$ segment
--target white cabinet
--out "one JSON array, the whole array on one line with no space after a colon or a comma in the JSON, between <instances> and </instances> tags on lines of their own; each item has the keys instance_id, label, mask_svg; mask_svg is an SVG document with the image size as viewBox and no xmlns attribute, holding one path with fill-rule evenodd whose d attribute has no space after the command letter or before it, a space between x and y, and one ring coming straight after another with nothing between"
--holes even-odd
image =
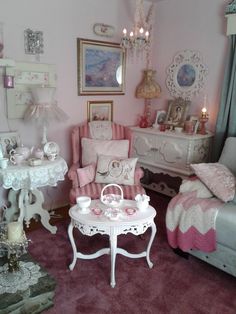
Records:
<instances>
[{"instance_id":1,"label":"white cabinet","mask_svg":"<svg viewBox=\"0 0 236 314\"><path fill-rule=\"evenodd\" d=\"M170 184L173 178L179 177L178 184L184 178L194 173L193 172L189 164L194 163L208 162L211 149L213 135L210 133L206 135L195 134L193 135L189 135L185 133L179 133L172 131L167 131L163 132L150 128L143 129L138 127L131 127L132 137L132 146L131 153L132 157L138 157L139 165L145 169L149 169L148 177L149 181L156 181L146 185L150 188L171 196L178 192L178 187L173 190L174 184ZM156 174L163 174L160 176L154 174ZM171 186L167 187L169 183Z\"/></svg>"}]
</instances>

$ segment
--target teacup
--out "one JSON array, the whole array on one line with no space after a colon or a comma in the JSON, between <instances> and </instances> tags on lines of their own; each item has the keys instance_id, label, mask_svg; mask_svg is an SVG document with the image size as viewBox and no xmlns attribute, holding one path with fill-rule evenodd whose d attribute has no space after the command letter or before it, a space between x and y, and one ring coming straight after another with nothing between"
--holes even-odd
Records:
<instances>
[{"instance_id":1,"label":"teacup","mask_svg":"<svg viewBox=\"0 0 236 314\"><path fill-rule=\"evenodd\" d=\"M9 159L7 158L1 158L0 161L0 168L2 169L6 169L7 168Z\"/></svg>"},{"instance_id":2,"label":"teacup","mask_svg":"<svg viewBox=\"0 0 236 314\"><path fill-rule=\"evenodd\" d=\"M17 165L22 163L23 160L24 162L24 155L22 154L16 153L10 156L10 161L14 164L16 165L17 163Z\"/></svg>"},{"instance_id":3,"label":"teacup","mask_svg":"<svg viewBox=\"0 0 236 314\"><path fill-rule=\"evenodd\" d=\"M56 153L52 153L47 155L48 160L53 161L57 158L57 154Z\"/></svg>"},{"instance_id":4,"label":"teacup","mask_svg":"<svg viewBox=\"0 0 236 314\"><path fill-rule=\"evenodd\" d=\"M91 198L87 196L80 196L76 198L76 201L78 205L82 212L87 210L89 207L91 203Z\"/></svg>"}]
</instances>

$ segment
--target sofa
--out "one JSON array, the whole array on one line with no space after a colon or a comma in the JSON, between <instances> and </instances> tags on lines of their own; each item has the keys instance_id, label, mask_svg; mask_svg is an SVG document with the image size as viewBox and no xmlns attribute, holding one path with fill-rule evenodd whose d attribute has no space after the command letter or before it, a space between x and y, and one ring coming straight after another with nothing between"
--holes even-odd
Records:
<instances>
[{"instance_id":1,"label":"sofa","mask_svg":"<svg viewBox=\"0 0 236 314\"><path fill-rule=\"evenodd\" d=\"M196 175L195 177L182 182L179 192L170 202L167 209L166 218L167 235L170 246L174 249L181 249L182 252L188 253L236 277L236 204L235 189L236 167L236 137L228 137L225 142L221 155L217 163L199 164L192 165Z\"/></svg>"}]
</instances>

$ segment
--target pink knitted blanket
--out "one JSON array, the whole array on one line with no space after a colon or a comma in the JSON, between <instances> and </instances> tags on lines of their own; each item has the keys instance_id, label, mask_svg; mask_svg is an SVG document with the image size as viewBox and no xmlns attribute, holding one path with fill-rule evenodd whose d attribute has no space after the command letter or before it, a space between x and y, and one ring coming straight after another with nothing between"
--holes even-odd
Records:
<instances>
[{"instance_id":1,"label":"pink knitted blanket","mask_svg":"<svg viewBox=\"0 0 236 314\"><path fill-rule=\"evenodd\" d=\"M183 251L188 251L191 249L196 249L205 252L211 252L216 250L216 233L215 224L218 208L222 207L222 202L215 198L206 198L202 199L196 197L196 192L188 192L181 194L181 193L174 197L170 202L167 209L166 220L167 233L168 241L171 247L175 248L179 247Z\"/></svg>"}]
</instances>

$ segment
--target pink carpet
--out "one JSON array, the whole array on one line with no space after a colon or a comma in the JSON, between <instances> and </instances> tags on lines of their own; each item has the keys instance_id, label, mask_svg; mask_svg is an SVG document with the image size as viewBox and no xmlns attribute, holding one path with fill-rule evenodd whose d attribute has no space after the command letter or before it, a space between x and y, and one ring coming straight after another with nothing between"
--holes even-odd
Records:
<instances>
[{"instance_id":1,"label":"pink carpet","mask_svg":"<svg viewBox=\"0 0 236 314\"><path fill-rule=\"evenodd\" d=\"M145 258L137 259L131 259L117 254L116 265L116 285L114 289L109 286L110 274L110 260L108 254L93 260L78 260L73 271L67 269L72 259L72 251L67 234L69 220L58 224L58 230L56 235L51 234L43 228L30 232L27 237L33 241L29 246L29 252L35 260L49 272L57 281L56 295L54 301L54 307L44 313L51 314L75 314L80 313L87 314L116 314L121 313L134 314L159 314L166 313L181 314L202 313L221 314L236 313L236 278L229 275L191 256L187 260L173 253L167 242L164 220L168 199L159 196L155 193L151 193L152 204L157 210L158 217L156 219L158 229L151 251L151 259L154 263L154 268L149 270ZM81 252L94 252L98 249L109 245L108 238L104 236L85 237L76 230L74 234ZM150 234L148 229L144 240L133 235L121 236L118 240L118 245L133 253L143 251Z\"/></svg>"}]
</instances>

